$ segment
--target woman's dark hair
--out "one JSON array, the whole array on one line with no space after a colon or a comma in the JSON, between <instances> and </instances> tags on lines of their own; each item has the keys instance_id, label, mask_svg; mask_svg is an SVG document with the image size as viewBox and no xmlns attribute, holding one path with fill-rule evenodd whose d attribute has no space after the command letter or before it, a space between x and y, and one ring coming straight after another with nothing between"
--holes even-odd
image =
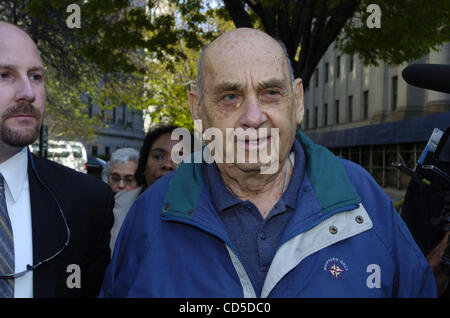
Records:
<instances>
[{"instance_id":1,"label":"woman's dark hair","mask_svg":"<svg viewBox=\"0 0 450 318\"><path fill-rule=\"evenodd\" d=\"M143 144L140 150L139 162L135 173L135 177L137 182L139 186L143 186L144 189L148 187L145 180L144 173L148 157L153 144L159 137L167 133L172 133L172 131L179 127L175 125L162 125L154 128L149 131L146 136Z\"/></svg>"}]
</instances>

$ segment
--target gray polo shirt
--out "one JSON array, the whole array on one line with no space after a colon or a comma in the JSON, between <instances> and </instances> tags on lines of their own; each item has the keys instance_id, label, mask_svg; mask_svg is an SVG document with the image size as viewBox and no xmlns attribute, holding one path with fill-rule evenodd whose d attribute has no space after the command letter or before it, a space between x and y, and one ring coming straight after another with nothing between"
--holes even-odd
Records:
<instances>
[{"instance_id":1,"label":"gray polo shirt","mask_svg":"<svg viewBox=\"0 0 450 318\"><path fill-rule=\"evenodd\" d=\"M230 239L250 277L254 283L258 294L261 292L266 275L283 232L291 217L297 205L297 197L305 167L305 157L303 149L296 139L292 149L295 156L295 162L290 181L284 193L264 220L256 206L248 200L243 201L235 197L225 186L215 163L209 164L204 164L203 170L208 190L214 206L224 224Z\"/></svg>"}]
</instances>

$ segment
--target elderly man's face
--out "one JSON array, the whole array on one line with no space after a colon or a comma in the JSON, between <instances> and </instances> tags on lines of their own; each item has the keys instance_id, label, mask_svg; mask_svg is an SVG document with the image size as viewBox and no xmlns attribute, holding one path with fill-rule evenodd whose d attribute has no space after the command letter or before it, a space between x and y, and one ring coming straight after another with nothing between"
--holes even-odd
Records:
<instances>
[{"instance_id":1,"label":"elderly man's face","mask_svg":"<svg viewBox=\"0 0 450 318\"><path fill-rule=\"evenodd\" d=\"M279 128L279 140L278 159L280 163L286 159L294 141L297 124L301 122L303 114L302 89L301 79L291 83L287 62L283 51L279 44L266 35L256 31L241 29L220 38L209 47L205 56L203 74L204 82L203 101L197 96L190 94L192 112L195 119L200 118L203 123L203 128L215 127L220 129L225 137L227 128L240 128L244 130L252 128L258 131L262 128L267 128L269 137L251 141L241 142L237 141L233 143L246 149L269 147L272 141L271 128ZM260 169L262 163L242 163L234 162L234 166L243 171L254 171Z\"/></svg>"},{"instance_id":2,"label":"elderly man's face","mask_svg":"<svg viewBox=\"0 0 450 318\"><path fill-rule=\"evenodd\" d=\"M46 98L44 84L44 69L38 52L35 44L25 33L11 26L0 23L0 148L7 146L14 147L22 147L32 143L37 138L45 110L45 104Z\"/></svg>"}]
</instances>

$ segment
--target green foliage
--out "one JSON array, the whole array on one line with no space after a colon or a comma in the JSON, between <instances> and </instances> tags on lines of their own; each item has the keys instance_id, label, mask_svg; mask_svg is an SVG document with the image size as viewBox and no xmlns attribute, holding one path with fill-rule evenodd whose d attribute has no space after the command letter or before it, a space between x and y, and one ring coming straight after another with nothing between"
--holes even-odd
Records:
<instances>
[{"instance_id":1,"label":"green foliage","mask_svg":"<svg viewBox=\"0 0 450 318\"><path fill-rule=\"evenodd\" d=\"M396 1L384 0L367 0L362 2L357 12L361 17L362 27L358 27L353 23L347 24L337 42L337 46L342 52L350 54L359 54L367 65L377 65L380 60L396 65L417 59L429 54L431 50L435 50L444 43L450 40L450 2L438 0L400 0ZM373 3L379 5L381 10L381 28L368 28L364 26L370 14L366 10L367 6Z\"/></svg>"},{"instance_id":2,"label":"green foliage","mask_svg":"<svg viewBox=\"0 0 450 318\"><path fill-rule=\"evenodd\" d=\"M449 27L450 18L449 1L437 0L295 0L291 1L275 0L223 0L223 3L236 27L248 26L250 21L251 26L263 30L282 41L285 45L292 63L295 75L303 80L304 87L307 87L313 73L322 56L333 42L342 53L359 54L367 64L376 64L381 60L391 64L399 64L419 58L436 49L445 42L450 40ZM381 23L381 28L367 28L366 21L370 14L366 11L369 4L378 4L382 10ZM361 16L361 26L357 27L354 21L355 15Z\"/></svg>"},{"instance_id":3,"label":"green foliage","mask_svg":"<svg viewBox=\"0 0 450 318\"><path fill-rule=\"evenodd\" d=\"M91 0L87 1L63 0L0 0L0 19L21 25L36 42L47 70L48 111L46 121L51 135L88 139L95 136L94 127L104 125L101 116L87 117L86 101L88 97L105 111L121 104L143 110L150 109L149 115L153 123L168 122L192 129L193 125L187 103L187 92L196 79L196 61L201 47L222 33L249 22L253 27L261 29L285 42L296 76L302 77L305 88L320 59L333 40L343 53L359 54L367 64L375 64L381 60L396 64L420 58L450 39L450 2L439 0L330 0L299 1L269 0L214 1L188 0L146 1L146 8L130 7L129 0ZM380 29L371 29L365 26L365 22L370 13L366 12L367 6L372 3L378 4L382 12ZM81 8L81 29L69 29L66 24L68 4L79 4ZM360 15L364 27L356 27L351 18L355 13ZM230 12L231 7L241 12Z\"/></svg>"},{"instance_id":4,"label":"green foliage","mask_svg":"<svg viewBox=\"0 0 450 318\"><path fill-rule=\"evenodd\" d=\"M48 102L46 122L51 136L61 136L85 139L94 138L94 126L102 126L102 117L87 118L86 98L90 97L93 103L107 110L124 103L129 107L137 109L144 109L150 106L151 95L145 82L150 71L147 57L166 65L166 70L174 70L176 65L183 62L186 57L180 47L181 40L191 49L197 49L202 45L201 36L207 36L207 32L201 31L197 25L203 23L207 18L193 11L195 2L168 1L185 6L186 10L177 16L173 15L173 10L161 10L156 14L160 1L147 1L146 8L130 7L128 0L95 0L85 1L63 0L1 0L0 5L0 19L19 25L28 32L38 45L46 69ZM66 24L66 19L71 14L66 12L67 6L75 3L81 7L81 28L69 29ZM188 22L189 28L178 28L177 21L180 17ZM202 4L198 0L196 5Z\"/></svg>"},{"instance_id":5,"label":"green foliage","mask_svg":"<svg viewBox=\"0 0 450 318\"><path fill-rule=\"evenodd\" d=\"M159 60L154 60L149 63L147 76L145 80L149 95L148 105L152 105L149 115L153 124L162 122L167 123L172 123L188 129L193 132L193 123L188 105L187 98L188 92L195 83L197 75L196 63L199 55L199 50L191 47L188 42L188 38L178 42L178 48L185 58L181 61L177 63L163 63ZM201 8L204 12L202 16L205 18L204 23L195 27L201 28L202 36L199 40L202 44L210 41L218 35L234 28L233 24L229 21L224 20L216 10L206 6ZM198 8L202 1L185 1L178 8L188 16L190 11ZM181 19L181 26L186 27L185 21Z\"/></svg>"},{"instance_id":6,"label":"green foliage","mask_svg":"<svg viewBox=\"0 0 450 318\"><path fill-rule=\"evenodd\" d=\"M47 78L46 82L47 98L47 110L45 120L45 124L47 125L53 139L57 139L61 137L68 139L81 139L86 142L95 137L94 126L102 126L102 119L97 116L89 118L84 110L86 106L85 102L81 97L83 92L78 88L71 87L67 87L68 84L64 81L58 81L52 74L52 69L47 67Z\"/></svg>"},{"instance_id":7,"label":"green foliage","mask_svg":"<svg viewBox=\"0 0 450 318\"><path fill-rule=\"evenodd\" d=\"M193 124L187 102L187 94L190 87L194 82L196 77L195 68L196 52L186 48L185 51L187 58L184 63L179 63L174 66L173 72L168 72L165 64L153 63L151 67L151 72L146 80L151 96L149 103L151 107L150 115L152 123L156 124L160 122L169 122L193 130Z\"/></svg>"}]
</instances>

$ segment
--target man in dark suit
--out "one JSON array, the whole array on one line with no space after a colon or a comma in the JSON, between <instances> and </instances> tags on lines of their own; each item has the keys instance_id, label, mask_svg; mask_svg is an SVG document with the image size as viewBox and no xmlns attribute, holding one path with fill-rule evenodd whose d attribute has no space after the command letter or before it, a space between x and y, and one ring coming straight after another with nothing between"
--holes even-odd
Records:
<instances>
[{"instance_id":1,"label":"man in dark suit","mask_svg":"<svg viewBox=\"0 0 450 318\"><path fill-rule=\"evenodd\" d=\"M0 22L0 297L94 297L98 294L110 256L109 240L113 219L112 211L114 204L112 192L107 185L96 179L42 158L37 157L30 153L27 146L36 140L45 112L46 97L44 83L45 72L35 43L24 31L11 24Z\"/></svg>"}]
</instances>

